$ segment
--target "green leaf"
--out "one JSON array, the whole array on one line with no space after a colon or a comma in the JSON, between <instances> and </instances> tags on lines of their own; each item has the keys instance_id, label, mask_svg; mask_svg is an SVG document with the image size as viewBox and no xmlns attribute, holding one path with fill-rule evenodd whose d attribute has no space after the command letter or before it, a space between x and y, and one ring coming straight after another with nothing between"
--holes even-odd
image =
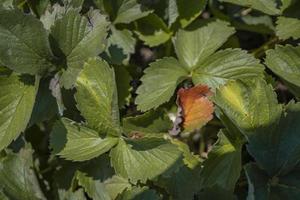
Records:
<instances>
[{"instance_id":1,"label":"green leaf","mask_svg":"<svg viewBox=\"0 0 300 200\"><path fill-rule=\"evenodd\" d=\"M225 190L233 192L237 181L239 179L242 166L241 154L242 146L241 144L234 144L225 136L226 130L221 130L218 135L218 140L211 150L208 155L208 159L203 163L203 168L201 172L201 185L203 188L217 186Z\"/></svg>"},{"instance_id":2,"label":"green leaf","mask_svg":"<svg viewBox=\"0 0 300 200\"><path fill-rule=\"evenodd\" d=\"M41 79L38 91L35 102L30 120L29 125L30 126L34 124L38 124L42 122L50 119L58 113L58 109L56 101L57 100L53 97L49 88L49 79Z\"/></svg>"},{"instance_id":3,"label":"green leaf","mask_svg":"<svg viewBox=\"0 0 300 200\"><path fill-rule=\"evenodd\" d=\"M179 60L183 65L189 69L195 68L200 66L198 65L205 59L212 54L224 44L231 35L235 32L234 28L227 26L230 25L226 22L217 20L219 21L209 23L208 25L197 29L192 31L184 30L179 30L176 35L174 42L176 53Z\"/></svg>"},{"instance_id":4,"label":"green leaf","mask_svg":"<svg viewBox=\"0 0 300 200\"><path fill-rule=\"evenodd\" d=\"M176 2L176 6L174 5L170 7L169 8L169 14L171 11L172 15L171 16L176 19L182 28L183 28L187 26L197 18L202 12L205 8L206 6L207 0L191 0L187 1L183 0L173 0ZM173 19L172 19L171 22L175 20ZM173 1L172 4L175 4ZM172 11L170 9L171 7Z\"/></svg>"},{"instance_id":5,"label":"green leaf","mask_svg":"<svg viewBox=\"0 0 300 200\"><path fill-rule=\"evenodd\" d=\"M148 180L154 180L160 176L160 175L167 174L177 169L181 161L182 157L182 153L178 150L176 146L161 138L154 137L150 138L143 138L134 140L130 139L121 139L116 147L111 150L110 154L111 158L111 162L117 174L125 178L129 178L131 182L136 183L138 180L144 183Z\"/></svg>"},{"instance_id":6,"label":"green leaf","mask_svg":"<svg viewBox=\"0 0 300 200\"><path fill-rule=\"evenodd\" d=\"M127 24L132 22L136 20L146 16L152 12L153 11L145 11L143 7L139 4L138 5L137 0L123 0L119 2L122 2L119 8L118 7L117 15L114 21L114 24L123 23Z\"/></svg>"},{"instance_id":7,"label":"green leaf","mask_svg":"<svg viewBox=\"0 0 300 200\"><path fill-rule=\"evenodd\" d=\"M116 79L117 81L116 82L118 94L118 102L119 108L121 108L125 107L125 105L129 104L130 95L131 89L132 89L130 84L132 79L132 78L125 66L116 66L114 67Z\"/></svg>"},{"instance_id":8,"label":"green leaf","mask_svg":"<svg viewBox=\"0 0 300 200\"><path fill-rule=\"evenodd\" d=\"M62 6L61 6L57 3L47 9L43 15L41 15L40 20L43 24L43 25L46 30L50 30L51 26L53 26L56 20L57 20L63 17L66 12L66 8Z\"/></svg>"},{"instance_id":9,"label":"green leaf","mask_svg":"<svg viewBox=\"0 0 300 200\"><path fill-rule=\"evenodd\" d=\"M275 49L269 50L266 52L266 56L265 63L272 71L286 82L288 87L291 85L292 86L291 88L293 92L293 87L298 88L299 91L300 89L300 78L299 80L300 72L300 46L294 47L289 45L283 46L276 45ZM300 97L299 93L295 92L296 96Z\"/></svg>"},{"instance_id":10,"label":"green leaf","mask_svg":"<svg viewBox=\"0 0 300 200\"><path fill-rule=\"evenodd\" d=\"M236 81L230 81L224 86L217 90L214 99L214 101L235 125L238 129L248 137L259 128L269 127L270 124L276 123L281 114L282 109L281 108L277 101L276 96L271 85L267 85L265 81L260 79L246 79L243 81L238 80Z\"/></svg>"},{"instance_id":11,"label":"green leaf","mask_svg":"<svg viewBox=\"0 0 300 200\"><path fill-rule=\"evenodd\" d=\"M117 144L118 138L109 137L101 138L97 132L81 125L76 125L75 122L65 118L60 121L56 122L53 128L51 135L50 144L53 150L53 153L58 155L68 160L77 161L82 161L89 160L98 156L108 151Z\"/></svg>"},{"instance_id":12,"label":"green leaf","mask_svg":"<svg viewBox=\"0 0 300 200\"><path fill-rule=\"evenodd\" d=\"M297 199L300 194L300 186L299 177L300 179L299 169L285 176L279 177L269 177L264 171L259 168L256 164L250 163L245 166L245 169L248 181L249 186L248 193L248 198L246 198L250 200L259 199Z\"/></svg>"},{"instance_id":13,"label":"green leaf","mask_svg":"<svg viewBox=\"0 0 300 200\"><path fill-rule=\"evenodd\" d=\"M2 190L0 190L0 199L3 200L9 200L9 198L4 194Z\"/></svg>"},{"instance_id":14,"label":"green leaf","mask_svg":"<svg viewBox=\"0 0 300 200\"><path fill-rule=\"evenodd\" d=\"M225 200L223 199L230 200L238 200L238 199L232 192L228 191L225 190L219 187L215 186L214 187L206 188L203 191L199 192L198 199L206 199L221 200Z\"/></svg>"},{"instance_id":15,"label":"green leaf","mask_svg":"<svg viewBox=\"0 0 300 200\"><path fill-rule=\"evenodd\" d=\"M300 146L298 142L299 136L300 125L298 122L300 119L300 103L289 103L285 109L285 113L282 113L280 120L277 124L272 124L264 130L258 131L254 134L249 137L248 151L255 159L261 168L265 170L270 176L281 174L279 175L284 175L294 169L299 162L300 152Z\"/></svg>"},{"instance_id":16,"label":"green leaf","mask_svg":"<svg viewBox=\"0 0 300 200\"><path fill-rule=\"evenodd\" d=\"M14 140L18 137L20 133L24 131L30 119L34 104L38 86L38 79L35 84L31 83L34 82L33 77L22 76L18 76L14 73L9 76L0 76L0 100L1 98L0 107L0 151L7 146Z\"/></svg>"},{"instance_id":17,"label":"green leaf","mask_svg":"<svg viewBox=\"0 0 300 200\"><path fill-rule=\"evenodd\" d=\"M226 2L239 5L242 6L249 7L260 11L270 15L278 15L281 13L280 9L277 8L277 5L275 0L220 0L218 1L225 2Z\"/></svg>"},{"instance_id":18,"label":"green leaf","mask_svg":"<svg viewBox=\"0 0 300 200\"><path fill-rule=\"evenodd\" d=\"M110 197L106 191L104 185L99 181L93 179L93 177L90 177L86 174L82 172L78 171L76 177L78 180L79 185L83 186L88 195L91 199L108 200L110 200Z\"/></svg>"},{"instance_id":19,"label":"green leaf","mask_svg":"<svg viewBox=\"0 0 300 200\"><path fill-rule=\"evenodd\" d=\"M172 128L172 124L166 113L161 109L157 109L159 110L151 110L141 115L138 115L133 117L129 117L123 118L123 126L124 130L127 134L131 132L153 133L163 133L167 132Z\"/></svg>"},{"instance_id":20,"label":"green leaf","mask_svg":"<svg viewBox=\"0 0 300 200\"><path fill-rule=\"evenodd\" d=\"M152 13L148 15L148 16L138 20L137 23L137 29L135 32L138 36L140 40L144 41L145 44L151 47L157 46L164 43L170 39L172 35L172 33L168 28L162 19L155 14L153 13L152 15Z\"/></svg>"},{"instance_id":21,"label":"green leaf","mask_svg":"<svg viewBox=\"0 0 300 200\"><path fill-rule=\"evenodd\" d=\"M199 166L193 169L191 169L186 166L182 166L178 171L174 172L168 177L161 177L158 181L153 184L155 184L166 189L166 190L172 198L171 199L177 200L181 200L194 199L194 195L199 191L200 173L201 167Z\"/></svg>"},{"instance_id":22,"label":"green leaf","mask_svg":"<svg viewBox=\"0 0 300 200\"><path fill-rule=\"evenodd\" d=\"M10 199L23 200L37 200L46 199L40 188L38 180L33 169L32 151L28 149L23 149L17 154L10 153L0 161L0 180L1 184L0 186L0 190L2 189L3 193Z\"/></svg>"},{"instance_id":23,"label":"green leaf","mask_svg":"<svg viewBox=\"0 0 300 200\"><path fill-rule=\"evenodd\" d=\"M77 105L81 113L86 120L89 127L96 130L101 133L104 134L110 133L116 135L120 133L119 120L119 113L117 99L118 98L117 94L114 71L109 66L105 61L98 58L90 58L85 64L82 70L77 79L76 83L76 87L77 91L75 94Z\"/></svg>"},{"instance_id":24,"label":"green leaf","mask_svg":"<svg viewBox=\"0 0 300 200\"><path fill-rule=\"evenodd\" d=\"M268 182L269 178L265 172L257 167L256 164L250 163L251 164L247 164L245 167L244 166L249 185L248 190L248 198L249 200L260 199L268 199L269 196L268 191L270 190Z\"/></svg>"},{"instance_id":25,"label":"green leaf","mask_svg":"<svg viewBox=\"0 0 300 200\"><path fill-rule=\"evenodd\" d=\"M56 20L54 26L51 27L51 35L54 41L54 49L56 50L56 54L66 61L67 69L63 73L61 79L64 87L68 88L72 87L79 73L82 68L84 63L88 58L96 56L100 54L104 50L105 46L105 39L107 35L107 30L109 23L104 16L100 14L98 10L95 10L90 13L89 20L85 17L80 15L77 11L71 10L60 19Z\"/></svg>"},{"instance_id":26,"label":"green leaf","mask_svg":"<svg viewBox=\"0 0 300 200\"><path fill-rule=\"evenodd\" d=\"M111 34L109 38L108 39L108 43L106 49L106 53L109 59L110 63L121 65L122 64L127 65L129 62L130 57L135 51L136 40L133 36L132 32L126 29L120 30L117 29L113 26L111 26Z\"/></svg>"},{"instance_id":27,"label":"green leaf","mask_svg":"<svg viewBox=\"0 0 300 200\"><path fill-rule=\"evenodd\" d=\"M77 9L79 10L77 11L80 11L83 3L84 3L84 0L62 0L63 3L65 7L69 8L71 7Z\"/></svg>"},{"instance_id":28,"label":"green leaf","mask_svg":"<svg viewBox=\"0 0 300 200\"><path fill-rule=\"evenodd\" d=\"M189 146L185 143L177 139L173 139L172 142L173 144L177 145L178 149L181 151L182 151L184 157L183 159L184 163L188 168L193 169L197 167L202 161L202 159L198 156L200 155L195 155L194 153L190 151ZM183 171L185 171L184 168Z\"/></svg>"},{"instance_id":29,"label":"green leaf","mask_svg":"<svg viewBox=\"0 0 300 200\"><path fill-rule=\"evenodd\" d=\"M264 67L261 65L259 60L254 58L254 56L241 49L226 49L217 52L209 56L197 65L200 66L195 69L192 77L194 84L205 84L213 88L217 88L225 83L229 80L260 77L263 77Z\"/></svg>"},{"instance_id":30,"label":"green leaf","mask_svg":"<svg viewBox=\"0 0 300 200\"><path fill-rule=\"evenodd\" d=\"M137 90L138 95L135 102L138 106L138 109L144 111L154 108L156 108L160 105L166 102L170 99L174 92L178 84L182 81L187 77L188 73L178 62L177 60L171 57L167 57L152 63L151 63L149 68L144 71L145 75L141 78L142 84ZM160 84L153 84L155 83L162 83Z\"/></svg>"},{"instance_id":31,"label":"green leaf","mask_svg":"<svg viewBox=\"0 0 300 200\"><path fill-rule=\"evenodd\" d=\"M50 3L50 0L38 0L40 1L34 0L28 0L27 2L32 11L39 17L44 13L47 8L47 7Z\"/></svg>"},{"instance_id":32,"label":"green leaf","mask_svg":"<svg viewBox=\"0 0 300 200\"><path fill-rule=\"evenodd\" d=\"M131 188L131 184L128 181L128 180L119 176L116 175L109 179L108 179L104 182L106 191L108 192L111 198L112 199L116 199L117 196L122 193L125 189L130 188Z\"/></svg>"},{"instance_id":33,"label":"green leaf","mask_svg":"<svg viewBox=\"0 0 300 200\"><path fill-rule=\"evenodd\" d=\"M51 51L48 39L48 35L41 22L33 16L29 15L24 15L21 11L17 10L6 10L0 9L0 62L4 64L7 67L15 71L20 73L39 74L43 74L48 71L51 71L55 69L55 67L52 63L54 57Z\"/></svg>"},{"instance_id":34,"label":"green leaf","mask_svg":"<svg viewBox=\"0 0 300 200\"><path fill-rule=\"evenodd\" d=\"M277 26L276 27L276 35L281 39L285 40L291 38L292 38L295 40L300 38L300 20L296 18L280 17L278 17L278 19L276 22Z\"/></svg>"},{"instance_id":35,"label":"green leaf","mask_svg":"<svg viewBox=\"0 0 300 200\"><path fill-rule=\"evenodd\" d=\"M132 187L132 188L127 190L120 195L117 199L118 200L159 200L161 199L159 195L157 194L155 190L151 189L150 189L147 187Z\"/></svg>"}]
</instances>

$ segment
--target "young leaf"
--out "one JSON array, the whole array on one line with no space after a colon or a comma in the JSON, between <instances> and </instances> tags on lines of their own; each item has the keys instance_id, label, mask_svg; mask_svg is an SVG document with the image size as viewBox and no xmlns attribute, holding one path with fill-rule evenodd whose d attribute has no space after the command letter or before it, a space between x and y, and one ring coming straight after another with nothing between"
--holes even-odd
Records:
<instances>
[{"instance_id":1,"label":"young leaf","mask_svg":"<svg viewBox=\"0 0 300 200\"><path fill-rule=\"evenodd\" d=\"M153 108L157 108L160 105L166 102L170 99L179 83L184 80L185 77L187 77L188 73L178 62L175 58L167 57L150 64L150 67L145 70L145 75L141 78L142 84L137 90L138 95L135 102L138 106L138 110L146 111Z\"/></svg>"},{"instance_id":2,"label":"young leaf","mask_svg":"<svg viewBox=\"0 0 300 200\"><path fill-rule=\"evenodd\" d=\"M83 116L86 120L89 127L96 130L101 133L105 134L110 133L116 135L120 134L119 119L119 112L117 100L118 97L117 94L114 71L105 61L98 58L90 58L85 64L77 79L76 83L76 87L77 91L75 95L77 106Z\"/></svg>"},{"instance_id":3,"label":"young leaf","mask_svg":"<svg viewBox=\"0 0 300 200\"><path fill-rule=\"evenodd\" d=\"M190 69L201 66L199 64L206 58L220 48L235 31L234 28L228 26L229 24L223 21L215 21L217 22L212 22L208 24L208 25L192 31L182 30L178 31L174 40L174 43L177 56L181 64Z\"/></svg>"},{"instance_id":4,"label":"young leaf","mask_svg":"<svg viewBox=\"0 0 300 200\"><path fill-rule=\"evenodd\" d=\"M0 107L0 151L4 148L8 146L12 141L18 137L20 133L24 131L30 119L33 108L38 87L38 80L35 84L31 83L35 81L29 79L33 78L31 77L19 76L13 73L9 76L0 76L0 100L1 98Z\"/></svg>"},{"instance_id":5,"label":"young leaf","mask_svg":"<svg viewBox=\"0 0 300 200\"><path fill-rule=\"evenodd\" d=\"M254 77L252 78L259 77L263 77L264 67L260 64L258 59L256 59L251 55L244 51L240 49L226 49L217 52L209 56L201 62L199 63L199 67L195 69L194 73L193 73L192 77L194 84L205 84L213 89L217 88L221 85L225 84L228 80L241 79L249 77L249 78Z\"/></svg>"},{"instance_id":6,"label":"young leaf","mask_svg":"<svg viewBox=\"0 0 300 200\"><path fill-rule=\"evenodd\" d=\"M92 11L89 20L85 17L80 15L77 11L73 10L69 10L69 12L60 19L56 20L54 25L51 29L51 35L54 40L54 44L57 55L66 60L67 70L63 72L61 80L65 88L69 88L73 86L77 76L82 68L84 63L88 58L96 56L100 54L104 50L105 46L105 39L107 35L107 30L109 23L104 16L100 14L98 10Z\"/></svg>"},{"instance_id":7,"label":"young leaf","mask_svg":"<svg viewBox=\"0 0 300 200\"><path fill-rule=\"evenodd\" d=\"M252 8L260 11L270 15L278 15L281 13L280 9L278 9L275 1L273 0L220 0L218 1L225 2L226 2L243 6L250 7Z\"/></svg>"},{"instance_id":8,"label":"young leaf","mask_svg":"<svg viewBox=\"0 0 300 200\"><path fill-rule=\"evenodd\" d=\"M126 23L130 23L136 20L146 16L153 11L144 11L144 10L141 5L137 3L137 0L123 0L118 2L122 2L119 6L117 13L117 15L114 21L114 24L123 23L128 24Z\"/></svg>"},{"instance_id":9,"label":"young leaf","mask_svg":"<svg viewBox=\"0 0 300 200\"><path fill-rule=\"evenodd\" d=\"M183 126L186 132L187 131L194 131L195 129L199 129L201 128L209 121L213 118L213 110L214 112L213 103L207 98L212 95L209 88L205 85L198 85L196 86L191 88L185 89L181 88L178 92L178 101L183 113Z\"/></svg>"},{"instance_id":10,"label":"young leaf","mask_svg":"<svg viewBox=\"0 0 300 200\"><path fill-rule=\"evenodd\" d=\"M41 22L33 16L29 15L24 15L21 11L17 10L6 10L0 9L0 62L9 68L17 72L21 73L38 74L42 74L48 71L51 71L55 69L55 67L52 63L54 57L51 51L48 39L48 35Z\"/></svg>"},{"instance_id":11,"label":"young leaf","mask_svg":"<svg viewBox=\"0 0 300 200\"><path fill-rule=\"evenodd\" d=\"M281 16L283 17L278 17L278 19L276 22L277 26L276 27L276 35L281 39L285 40L291 38L292 38L295 40L300 38L300 20L296 18L291 18L285 17Z\"/></svg>"},{"instance_id":12,"label":"young leaf","mask_svg":"<svg viewBox=\"0 0 300 200\"><path fill-rule=\"evenodd\" d=\"M279 46L279 45L273 50L274 49L266 51L266 57L265 62L267 66L268 67L277 75L283 79L284 81L288 83L287 86L290 87L291 91L295 93L296 96L300 97L300 78L299 80L300 74L300 46L294 47L289 45L283 46ZM293 91L295 87L296 91Z\"/></svg>"},{"instance_id":13,"label":"young leaf","mask_svg":"<svg viewBox=\"0 0 300 200\"><path fill-rule=\"evenodd\" d=\"M218 135L218 140L211 150L208 155L208 159L203 163L203 168L200 175L201 179L201 186L202 188L217 186L222 188L228 191L234 191L235 185L237 181L240 176L241 168L242 170L241 161L241 157L242 145L233 143L228 139L224 133L226 133L226 130L221 130Z\"/></svg>"},{"instance_id":14,"label":"young leaf","mask_svg":"<svg viewBox=\"0 0 300 200\"><path fill-rule=\"evenodd\" d=\"M152 138L145 137L145 138L138 139L134 140L130 139L121 139L116 147L111 150L110 154L112 166L113 166L117 174L125 178L129 178L131 182L136 183L138 180L144 183L148 180L153 180L157 178L161 175L169 173L177 169L180 163L182 158L182 154L176 146L161 138L152 137Z\"/></svg>"},{"instance_id":15,"label":"young leaf","mask_svg":"<svg viewBox=\"0 0 300 200\"><path fill-rule=\"evenodd\" d=\"M35 200L44 200L46 199L40 187L39 182L32 167L33 167L32 153L34 153L29 149L23 149L17 154L9 153L6 157L2 158L0 164L0 181L1 183L0 188L9 199Z\"/></svg>"},{"instance_id":16,"label":"young leaf","mask_svg":"<svg viewBox=\"0 0 300 200\"><path fill-rule=\"evenodd\" d=\"M83 126L76 125L75 122L65 118L60 121L56 122L53 128L51 135L51 139L50 144L53 149L53 153L58 155L68 160L77 161L82 161L89 160L98 156L108 151L117 144L119 138L109 137L101 138L97 132L93 130Z\"/></svg>"}]
</instances>

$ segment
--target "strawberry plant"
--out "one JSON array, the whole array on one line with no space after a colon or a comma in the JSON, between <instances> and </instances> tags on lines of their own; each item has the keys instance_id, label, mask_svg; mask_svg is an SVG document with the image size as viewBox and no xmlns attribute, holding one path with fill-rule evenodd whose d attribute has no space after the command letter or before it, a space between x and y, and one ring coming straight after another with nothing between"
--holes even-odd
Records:
<instances>
[{"instance_id":1,"label":"strawberry plant","mask_svg":"<svg viewBox=\"0 0 300 200\"><path fill-rule=\"evenodd\" d=\"M255 199L259 200L280 199L292 200L300 198L300 80L300 2L296 0L167 0L163 1L153 0L3 0L0 5L0 199L7 200L81 200L172 199L176 200L203 199Z\"/></svg>"}]
</instances>

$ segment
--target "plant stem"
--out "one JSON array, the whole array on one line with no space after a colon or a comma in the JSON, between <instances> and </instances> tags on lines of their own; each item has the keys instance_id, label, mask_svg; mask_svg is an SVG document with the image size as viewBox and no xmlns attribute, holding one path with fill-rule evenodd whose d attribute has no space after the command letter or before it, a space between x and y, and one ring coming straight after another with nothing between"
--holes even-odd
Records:
<instances>
[{"instance_id":1,"label":"plant stem","mask_svg":"<svg viewBox=\"0 0 300 200\"><path fill-rule=\"evenodd\" d=\"M276 36L273 37L268 41L258 48L252 51L252 53L256 58L260 58L265 55L265 51L271 48L273 48L273 47L279 40L280 39Z\"/></svg>"}]
</instances>

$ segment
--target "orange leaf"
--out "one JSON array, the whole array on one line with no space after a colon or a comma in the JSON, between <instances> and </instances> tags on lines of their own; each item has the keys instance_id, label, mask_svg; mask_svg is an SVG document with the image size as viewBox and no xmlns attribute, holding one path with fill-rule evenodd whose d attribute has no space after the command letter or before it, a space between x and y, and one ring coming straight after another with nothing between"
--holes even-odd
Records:
<instances>
[{"instance_id":1,"label":"orange leaf","mask_svg":"<svg viewBox=\"0 0 300 200\"><path fill-rule=\"evenodd\" d=\"M198 129L202 127L209 121L213 118L214 107L212 102L207 97L212 95L212 93L208 87L209 86L203 85L197 85L197 86L190 88L186 89L182 88L178 91L178 102L180 107L181 105L183 116L183 126L186 131L192 131L196 129Z\"/></svg>"}]
</instances>

